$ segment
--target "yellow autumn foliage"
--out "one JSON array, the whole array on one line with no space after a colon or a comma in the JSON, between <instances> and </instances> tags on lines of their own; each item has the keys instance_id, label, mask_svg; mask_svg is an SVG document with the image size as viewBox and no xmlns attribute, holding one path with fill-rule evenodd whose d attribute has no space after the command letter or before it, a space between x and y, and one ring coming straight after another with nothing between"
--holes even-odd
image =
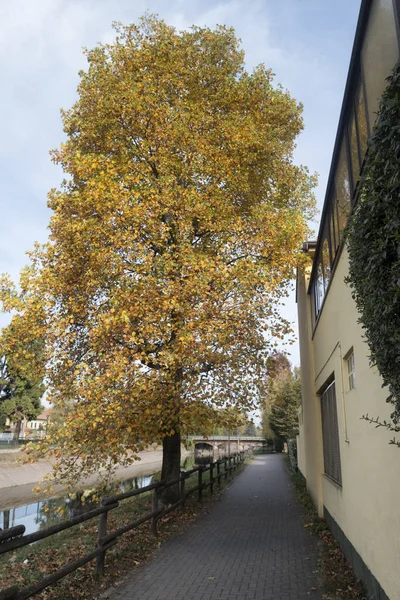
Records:
<instances>
[{"instance_id":1,"label":"yellow autumn foliage","mask_svg":"<svg viewBox=\"0 0 400 600\"><path fill-rule=\"evenodd\" d=\"M21 339L46 337L48 398L57 405L70 407L63 423L55 424L39 450L43 454L57 446L56 477L74 481L77 475L92 473L102 467L112 468L120 460L128 462L148 443L194 427L201 431L208 426L212 414L224 414L221 408L232 407L240 412L254 407L266 359L275 340L287 336L290 327L276 310L277 302L287 294L314 204L311 190L316 180L292 160L294 141L302 128L301 107L287 92L273 84L273 74L262 65L249 74L244 67L244 56L232 29L219 27L215 30L197 27L180 33L154 16L145 16L138 25L116 25L116 41L87 51L88 69L80 73L77 102L62 114L66 141L51 156L67 175L62 185L48 194L52 212L49 242L32 250L30 266L23 273L18 293L5 276L0 289L4 309L16 311L14 330Z\"/></svg>"}]
</instances>

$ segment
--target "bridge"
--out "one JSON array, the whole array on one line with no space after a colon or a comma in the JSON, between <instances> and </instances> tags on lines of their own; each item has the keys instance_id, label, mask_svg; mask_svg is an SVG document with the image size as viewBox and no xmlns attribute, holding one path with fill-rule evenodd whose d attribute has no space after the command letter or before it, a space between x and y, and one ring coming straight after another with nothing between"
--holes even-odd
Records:
<instances>
[{"instance_id":1,"label":"bridge","mask_svg":"<svg viewBox=\"0 0 400 600\"><path fill-rule=\"evenodd\" d=\"M235 436L221 435L214 435L207 437L200 435L189 435L188 439L194 443L195 454L200 454L198 455L216 453L226 455L233 453L237 453L245 450L261 448L266 444L265 438L261 436L239 435Z\"/></svg>"}]
</instances>

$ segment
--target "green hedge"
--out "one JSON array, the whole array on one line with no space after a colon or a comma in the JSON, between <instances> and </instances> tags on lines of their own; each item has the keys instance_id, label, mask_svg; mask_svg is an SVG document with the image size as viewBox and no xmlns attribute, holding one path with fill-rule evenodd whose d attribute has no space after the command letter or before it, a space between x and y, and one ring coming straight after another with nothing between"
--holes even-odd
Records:
<instances>
[{"instance_id":1,"label":"green hedge","mask_svg":"<svg viewBox=\"0 0 400 600\"><path fill-rule=\"evenodd\" d=\"M295 438L288 440L288 451L291 468L296 472L298 469L297 447L297 442Z\"/></svg>"},{"instance_id":2,"label":"green hedge","mask_svg":"<svg viewBox=\"0 0 400 600\"><path fill-rule=\"evenodd\" d=\"M363 180L358 202L353 215L350 219L346 235L350 264L349 275L347 279L360 314L360 321L370 348L370 356L372 363L376 364L389 391L387 401L393 405L392 419L394 427L375 419L367 419L394 431L400 431L396 425L400 420L400 66L397 66L390 78L381 102L377 122L369 145L363 173Z\"/></svg>"}]
</instances>

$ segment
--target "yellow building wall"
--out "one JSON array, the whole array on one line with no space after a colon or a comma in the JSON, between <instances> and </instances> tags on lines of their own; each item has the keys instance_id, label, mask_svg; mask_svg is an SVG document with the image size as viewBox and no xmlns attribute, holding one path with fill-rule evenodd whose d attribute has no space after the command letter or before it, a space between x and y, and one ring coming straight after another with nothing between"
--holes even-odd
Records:
<instances>
[{"instance_id":1,"label":"yellow building wall","mask_svg":"<svg viewBox=\"0 0 400 600\"><path fill-rule=\"evenodd\" d=\"M301 364L302 400L303 423L299 435L300 441L298 453L301 457L300 469L307 481L307 488L321 517L323 513L322 488L323 457L320 407L316 394L313 345L311 339L312 334L310 304L307 292L311 267L299 273L297 283L297 295L300 351Z\"/></svg>"},{"instance_id":2,"label":"yellow building wall","mask_svg":"<svg viewBox=\"0 0 400 600\"><path fill-rule=\"evenodd\" d=\"M304 423L302 407L298 411L299 425L299 433L296 437L297 449L297 455L298 469L306 479L307 477L306 465L305 452L305 447L303 442L304 440Z\"/></svg>"},{"instance_id":3,"label":"yellow building wall","mask_svg":"<svg viewBox=\"0 0 400 600\"><path fill-rule=\"evenodd\" d=\"M319 499L317 505L320 513L320 502L323 503L391 600L400 600L400 450L387 442L394 436L382 428L378 429L360 418L366 414L383 419L389 419L391 405L386 403L387 390L381 388L382 380L376 368L371 368L368 357L369 350L358 322L358 314L349 289L344 280L348 270L348 256L344 248L332 279L312 341L310 334L301 346L302 379L315 377L303 385L303 400L304 422L311 409L315 410L320 401L316 393L333 373L335 378L342 476L342 487L337 485L324 475L318 461L310 461L306 446L315 444L316 454L320 453L321 420L317 425L315 417L309 427L304 424L304 439L300 443L305 445L307 479L315 497ZM347 367L344 357L352 347L354 351L355 365L355 388L349 391ZM306 296L304 287L299 302L299 316L304 313L304 307L300 310L300 304L310 304L310 297ZM300 328L300 338L306 336L304 322ZM317 479L321 481L321 493L318 487ZM319 430L310 432L310 427Z\"/></svg>"}]
</instances>

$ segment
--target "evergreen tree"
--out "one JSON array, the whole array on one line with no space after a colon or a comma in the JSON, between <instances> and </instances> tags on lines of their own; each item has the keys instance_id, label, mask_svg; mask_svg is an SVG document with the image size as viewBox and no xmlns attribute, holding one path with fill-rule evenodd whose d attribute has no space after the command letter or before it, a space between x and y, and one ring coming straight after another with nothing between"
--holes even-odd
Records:
<instances>
[{"instance_id":1,"label":"evergreen tree","mask_svg":"<svg viewBox=\"0 0 400 600\"><path fill-rule=\"evenodd\" d=\"M32 366L35 362L31 360L33 354L37 358L43 351L43 343L35 340L24 347L20 348L20 352L11 353L7 352L0 358L0 419L4 424L7 417L15 424L14 433L14 441L17 442L20 434L23 418L33 419L44 409L40 402L45 390L42 378L37 373ZM7 339L13 327L9 326L2 334L3 341Z\"/></svg>"},{"instance_id":2,"label":"evergreen tree","mask_svg":"<svg viewBox=\"0 0 400 600\"><path fill-rule=\"evenodd\" d=\"M269 393L269 397L271 404L271 411L269 417L269 425L276 436L281 438L285 441L295 437L298 433L298 416L297 409L301 401L301 382L298 368L293 372L289 369L283 369L273 381Z\"/></svg>"}]
</instances>

